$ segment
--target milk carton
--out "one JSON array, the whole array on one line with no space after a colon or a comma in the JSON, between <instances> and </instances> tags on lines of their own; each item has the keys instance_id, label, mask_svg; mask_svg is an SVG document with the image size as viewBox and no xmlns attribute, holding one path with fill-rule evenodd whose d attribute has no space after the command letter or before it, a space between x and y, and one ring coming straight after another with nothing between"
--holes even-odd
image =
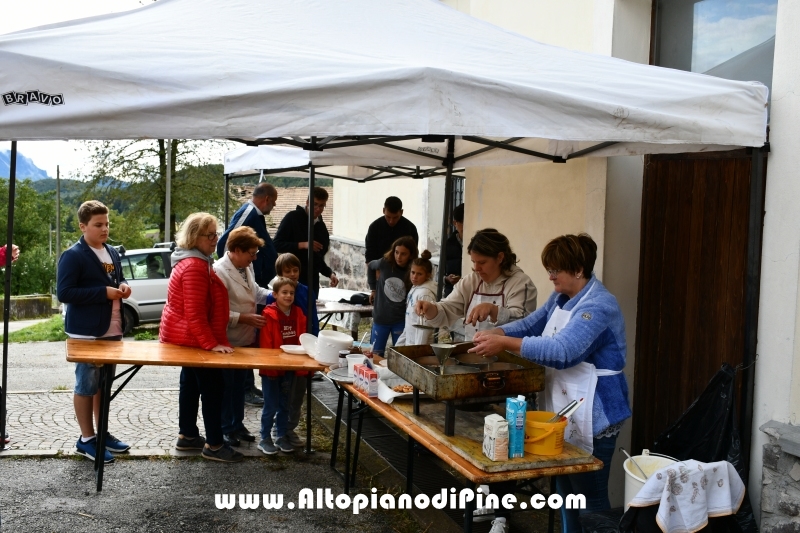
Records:
<instances>
[{"instance_id":1,"label":"milk carton","mask_svg":"<svg viewBox=\"0 0 800 533\"><path fill-rule=\"evenodd\" d=\"M482 449L485 456L494 461L503 461L508 459L509 442L508 439L509 434L508 427L508 422L501 416L497 414L492 414L485 417L484 436Z\"/></svg>"},{"instance_id":2,"label":"milk carton","mask_svg":"<svg viewBox=\"0 0 800 533\"><path fill-rule=\"evenodd\" d=\"M509 439L509 443L508 454L509 458L518 458L524 456L524 445L527 403L524 396L521 395L515 398L507 398L506 403L506 419L508 423Z\"/></svg>"},{"instance_id":3,"label":"milk carton","mask_svg":"<svg viewBox=\"0 0 800 533\"><path fill-rule=\"evenodd\" d=\"M354 365L353 383L355 390L362 390L363 384L362 385L363 379L363 371L366 366L360 363Z\"/></svg>"},{"instance_id":4,"label":"milk carton","mask_svg":"<svg viewBox=\"0 0 800 533\"><path fill-rule=\"evenodd\" d=\"M378 375L376 371L372 369L366 368L363 373L364 374L363 391L368 397L378 397Z\"/></svg>"}]
</instances>

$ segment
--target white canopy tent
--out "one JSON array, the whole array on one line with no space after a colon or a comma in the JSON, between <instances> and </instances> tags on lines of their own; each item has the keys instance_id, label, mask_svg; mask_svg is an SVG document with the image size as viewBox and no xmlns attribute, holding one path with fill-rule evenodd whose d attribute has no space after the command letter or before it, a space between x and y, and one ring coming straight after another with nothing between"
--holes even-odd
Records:
<instances>
[{"instance_id":1,"label":"white canopy tent","mask_svg":"<svg viewBox=\"0 0 800 533\"><path fill-rule=\"evenodd\" d=\"M241 140L249 144L290 144L314 151L347 151L368 144L366 159L385 160L404 154L398 165L444 167L450 175L454 166L515 164L539 161L563 162L572 157L698 151L762 146L766 139L767 89L759 83L734 81L644 65L544 45L455 11L435 0L351 0L347 2L258 0L162 0L134 11L30 29L0 37L0 140L13 140L9 206L8 243L12 240L15 153L17 140L166 138L199 139L221 138ZM1 431L4 427L7 347L4 342ZM6 269L6 312L9 308L10 268ZM313 187L315 166L311 164L309 185ZM401 144L405 141L424 143L416 148Z\"/></svg>"}]
</instances>

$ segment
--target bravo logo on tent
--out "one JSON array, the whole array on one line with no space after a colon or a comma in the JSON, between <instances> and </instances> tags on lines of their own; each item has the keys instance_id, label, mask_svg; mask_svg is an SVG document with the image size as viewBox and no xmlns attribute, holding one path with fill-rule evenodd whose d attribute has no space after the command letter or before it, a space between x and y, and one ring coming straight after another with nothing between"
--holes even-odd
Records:
<instances>
[{"instance_id":1,"label":"bravo logo on tent","mask_svg":"<svg viewBox=\"0 0 800 533\"><path fill-rule=\"evenodd\" d=\"M16 92L8 92L0 95L4 105L26 105L35 103L50 106L64 105L64 101L63 94L49 94L37 90L32 91Z\"/></svg>"}]
</instances>

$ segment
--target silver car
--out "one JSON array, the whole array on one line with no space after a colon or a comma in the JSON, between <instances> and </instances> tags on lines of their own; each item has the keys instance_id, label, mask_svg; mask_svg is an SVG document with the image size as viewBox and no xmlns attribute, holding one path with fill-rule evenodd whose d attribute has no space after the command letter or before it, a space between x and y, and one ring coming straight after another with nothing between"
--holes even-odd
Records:
<instances>
[{"instance_id":1,"label":"silver car","mask_svg":"<svg viewBox=\"0 0 800 533\"><path fill-rule=\"evenodd\" d=\"M143 323L159 322L167 299L168 284L171 267L170 257L172 252L169 248L158 248L127 250L121 247L120 252L124 279L126 279L132 290L131 296L123 301L123 309L125 317L125 334L129 333L131 329Z\"/></svg>"}]
</instances>

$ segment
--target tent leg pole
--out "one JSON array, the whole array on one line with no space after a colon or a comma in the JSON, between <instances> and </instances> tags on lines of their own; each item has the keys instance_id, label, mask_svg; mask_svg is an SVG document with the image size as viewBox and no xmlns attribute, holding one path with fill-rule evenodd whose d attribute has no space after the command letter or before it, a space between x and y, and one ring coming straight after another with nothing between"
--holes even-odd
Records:
<instances>
[{"instance_id":1,"label":"tent leg pole","mask_svg":"<svg viewBox=\"0 0 800 533\"><path fill-rule=\"evenodd\" d=\"M2 386L0 386L0 450L5 450L5 443L7 412L7 381L8 359L8 344L10 309L12 262L13 227L16 175L17 141L12 141L11 146L7 224L6 257L4 290L3 343L2 376Z\"/></svg>"},{"instance_id":2,"label":"tent leg pole","mask_svg":"<svg viewBox=\"0 0 800 533\"><path fill-rule=\"evenodd\" d=\"M309 164L309 186L308 209L308 239L307 260L308 262L306 282L307 281L309 295L307 305L307 331L311 332L313 317L312 313L313 305L316 305L316 294L314 290L314 229L314 199L315 177L315 170L313 164Z\"/></svg>"},{"instance_id":3,"label":"tent leg pole","mask_svg":"<svg viewBox=\"0 0 800 533\"><path fill-rule=\"evenodd\" d=\"M224 184L225 188L224 195L224 218L225 222L224 223L225 228L227 228L229 224L229 201L230 197L229 188L229 175L224 173Z\"/></svg>"},{"instance_id":4,"label":"tent leg pole","mask_svg":"<svg viewBox=\"0 0 800 533\"><path fill-rule=\"evenodd\" d=\"M437 301L441 299L444 286L444 279L446 272L446 244L452 209L453 181L452 177L454 162L454 143L455 139L452 136L448 138L448 146L447 157L445 161L446 171L445 184L444 205L442 219L442 228L440 241L439 265L437 279Z\"/></svg>"}]
</instances>

